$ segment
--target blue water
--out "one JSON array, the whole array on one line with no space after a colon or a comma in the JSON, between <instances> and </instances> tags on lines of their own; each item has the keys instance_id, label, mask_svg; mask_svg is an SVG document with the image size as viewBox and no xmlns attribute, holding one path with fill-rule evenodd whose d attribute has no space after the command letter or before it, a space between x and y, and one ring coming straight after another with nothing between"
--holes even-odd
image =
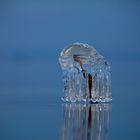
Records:
<instances>
[{"instance_id":1,"label":"blue water","mask_svg":"<svg viewBox=\"0 0 140 140\"><path fill-rule=\"evenodd\" d=\"M140 93L140 86L139 82L140 76L140 38L140 2L137 0L120 0L116 2L111 0L105 1L84 1L80 0L76 1L72 0L68 2L64 1L31 1L23 1L0 1L0 140L44 140L48 139L55 140L62 140L63 130L65 123L70 120L64 115L67 110L64 106L60 99L62 92L62 78L61 69L58 62L59 54L63 48L71 43L78 42L87 43L94 46L99 52L105 56L112 66L112 89L113 101L111 105L109 121L109 126L107 132L107 138L103 135L107 140L139 140L140 138ZM77 133L83 132L81 127ZM97 128L92 128L94 134L96 129ZM77 140L68 138L64 140ZM72 123L70 127L74 127ZM89 138L82 140L90 140ZM74 135L72 130L71 135ZM94 104L92 108L94 109Z\"/></svg>"}]
</instances>

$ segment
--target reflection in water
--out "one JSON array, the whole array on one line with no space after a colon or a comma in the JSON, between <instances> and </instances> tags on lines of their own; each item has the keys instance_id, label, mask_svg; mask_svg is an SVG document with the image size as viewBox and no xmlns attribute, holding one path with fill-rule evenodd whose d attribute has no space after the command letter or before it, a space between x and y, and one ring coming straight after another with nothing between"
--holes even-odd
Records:
<instances>
[{"instance_id":1,"label":"reflection in water","mask_svg":"<svg viewBox=\"0 0 140 140\"><path fill-rule=\"evenodd\" d=\"M110 114L111 110L111 105L109 104L89 104L91 105L85 104L64 104L63 124L62 127L60 140L106 140L109 127Z\"/></svg>"}]
</instances>

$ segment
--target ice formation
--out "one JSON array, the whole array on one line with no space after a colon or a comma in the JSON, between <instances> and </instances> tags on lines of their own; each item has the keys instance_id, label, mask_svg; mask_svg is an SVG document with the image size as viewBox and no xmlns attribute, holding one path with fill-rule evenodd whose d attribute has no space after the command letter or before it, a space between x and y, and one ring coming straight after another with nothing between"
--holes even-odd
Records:
<instances>
[{"instance_id":1,"label":"ice formation","mask_svg":"<svg viewBox=\"0 0 140 140\"><path fill-rule=\"evenodd\" d=\"M93 47L87 44L79 43L74 43L63 49L60 55L59 60L63 73L64 93L63 97L62 98L63 101L72 102L80 101L89 102L94 102L92 103L99 102L108 102L112 100L111 93L111 78L110 65L108 61Z\"/></svg>"}]
</instances>

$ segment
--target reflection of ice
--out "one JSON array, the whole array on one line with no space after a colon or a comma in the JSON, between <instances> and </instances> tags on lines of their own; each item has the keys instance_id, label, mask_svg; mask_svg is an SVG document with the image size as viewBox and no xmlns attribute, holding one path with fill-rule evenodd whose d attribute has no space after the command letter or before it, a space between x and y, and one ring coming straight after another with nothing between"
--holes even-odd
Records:
<instances>
[{"instance_id":1,"label":"reflection of ice","mask_svg":"<svg viewBox=\"0 0 140 140\"><path fill-rule=\"evenodd\" d=\"M91 105L85 104L64 104L64 110L63 123L62 127L61 136L60 140L106 140L109 127L109 123L111 107L110 104L89 104Z\"/></svg>"}]
</instances>

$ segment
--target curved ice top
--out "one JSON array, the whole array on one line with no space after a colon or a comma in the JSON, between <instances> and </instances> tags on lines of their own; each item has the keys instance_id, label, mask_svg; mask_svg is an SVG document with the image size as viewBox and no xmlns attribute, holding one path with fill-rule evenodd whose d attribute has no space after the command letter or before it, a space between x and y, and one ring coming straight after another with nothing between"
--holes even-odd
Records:
<instances>
[{"instance_id":1,"label":"curved ice top","mask_svg":"<svg viewBox=\"0 0 140 140\"><path fill-rule=\"evenodd\" d=\"M97 50L93 47L87 44L79 43L74 43L63 49L60 55L59 61L60 61L61 66L63 70L69 69L75 67L77 67L79 69L83 69L91 73L92 70L92 72L95 71L97 69L102 67L106 69L106 68L110 69L110 65L109 64L103 56L97 52Z\"/></svg>"}]
</instances>

